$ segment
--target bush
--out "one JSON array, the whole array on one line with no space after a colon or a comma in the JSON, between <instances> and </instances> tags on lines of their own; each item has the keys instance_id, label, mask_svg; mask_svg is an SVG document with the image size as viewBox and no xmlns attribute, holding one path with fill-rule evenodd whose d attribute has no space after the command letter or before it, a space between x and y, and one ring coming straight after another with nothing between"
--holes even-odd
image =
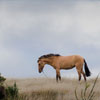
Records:
<instances>
[{"instance_id":1,"label":"bush","mask_svg":"<svg viewBox=\"0 0 100 100\"><path fill-rule=\"evenodd\" d=\"M0 100L5 98L6 97L6 93L5 88L4 86L0 86Z\"/></svg>"},{"instance_id":2,"label":"bush","mask_svg":"<svg viewBox=\"0 0 100 100\"><path fill-rule=\"evenodd\" d=\"M6 93L4 85L3 85L5 80L7 79L2 76L1 75L0 73L0 100L3 99L5 99L6 95Z\"/></svg>"},{"instance_id":3,"label":"bush","mask_svg":"<svg viewBox=\"0 0 100 100\"><path fill-rule=\"evenodd\" d=\"M13 86L8 86L6 89L6 93L9 99L10 98L13 100L18 98L19 92L18 94L18 89L16 83L16 81Z\"/></svg>"},{"instance_id":4,"label":"bush","mask_svg":"<svg viewBox=\"0 0 100 100\"><path fill-rule=\"evenodd\" d=\"M2 77L0 73L0 100L18 100L18 94L19 96L18 89L16 83L16 81L13 86L8 86L6 87L5 88L4 83L6 79L5 77L4 79L3 75Z\"/></svg>"},{"instance_id":5,"label":"bush","mask_svg":"<svg viewBox=\"0 0 100 100\"><path fill-rule=\"evenodd\" d=\"M5 80L7 79L2 76L1 75L0 73L0 86L2 86L3 85Z\"/></svg>"}]
</instances>

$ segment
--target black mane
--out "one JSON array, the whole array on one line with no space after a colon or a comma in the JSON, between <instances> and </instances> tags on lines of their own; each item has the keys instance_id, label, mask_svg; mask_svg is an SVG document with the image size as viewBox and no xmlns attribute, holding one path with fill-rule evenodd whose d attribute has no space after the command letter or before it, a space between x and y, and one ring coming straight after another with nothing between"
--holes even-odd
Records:
<instances>
[{"instance_id":1,"label":"black mane","mask_svg":"<svg viewBox=\"0 0 100 100\"><path fill-rule=\"evenodd\" d=\"M39 57L37 62L39 62L39 60L41 60L43 58L48 58L54 56L60 56L60 54L47 54L45 55L41 55L43 56Z\"/></svg>"}]
</instances>

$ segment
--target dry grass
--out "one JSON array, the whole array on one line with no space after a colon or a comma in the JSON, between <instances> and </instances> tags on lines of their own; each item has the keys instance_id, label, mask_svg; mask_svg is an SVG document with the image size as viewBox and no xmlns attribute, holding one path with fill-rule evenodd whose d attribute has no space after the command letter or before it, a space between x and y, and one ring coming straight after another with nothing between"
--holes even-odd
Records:
<instances>
[{"instance_id":1,"label":"dry grass","mask_svg":"<svg viewBox=\"0 0 100 100\"><path fill-rule=\"evenodd\" d=\"M35 78L31 79L8 79L6 80L6 84L11 85L13 85L15 81L19 89L20 94L23 95L24 100L76 100L75 97L75 90L77 87L77 92L79 95L77 96L80 96L80 92L85 88L85 84L86 84L83 80L80 82L79 82L75 79L65 79L63 78L61 82L57 83L55 79L49 78L50 79L44 78ZM99 78L94 89L95 93L95 97L94 100L100 100L100 80ZM86 82L89 84L90 84L90 86L87 92L87 96L93 84L95 79L91 79Z\"/></svg>"}]
</instances>

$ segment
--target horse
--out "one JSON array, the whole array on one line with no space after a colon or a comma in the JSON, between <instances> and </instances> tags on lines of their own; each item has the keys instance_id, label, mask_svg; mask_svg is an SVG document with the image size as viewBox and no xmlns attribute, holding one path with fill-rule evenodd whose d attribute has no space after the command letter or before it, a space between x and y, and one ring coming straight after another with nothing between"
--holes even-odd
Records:
<instances>
[{"instance_id":1,"label":"horse","mask_svg":"<svg viewBox=\"0 0 100 100\"><path fill-rule=\"evenodd\" d=\"M77 72L79 77L79 82L81 79L81 73L83 76L85 81L86 81L86 77L88 77L92 74L91 73L85 60L82 56L78 55L64 56L62 56L58 54L48 54L44 55L38 58L37 62L38 64L38 70L40 74L42 72L45 65L47 64L52 66L56 71L56 81L58 82L59 79L61 82L61 78L60 71L61 69L65 69L66 70L71 69L75 67L76 67ZM84 65L85 73L84 73L83 69L83 65Z\"/></svg>"}]
</instances>

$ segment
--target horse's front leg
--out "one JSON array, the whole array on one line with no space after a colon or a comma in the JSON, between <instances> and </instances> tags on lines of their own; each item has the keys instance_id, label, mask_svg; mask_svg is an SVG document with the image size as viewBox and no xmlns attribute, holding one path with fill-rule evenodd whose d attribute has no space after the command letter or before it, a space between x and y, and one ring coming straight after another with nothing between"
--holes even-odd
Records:
<instances>
[{"instance_id":1,"label":"horse's front leg","mask_svg":"<svg viewBox=\"0 0 100 100\"><path fill-rule=\"evenodd\" d=\"M61 81L60 71L61 70L57 68L56 71L56 80L58 83L58 79Z\"/></svg>"}]
</instances>

